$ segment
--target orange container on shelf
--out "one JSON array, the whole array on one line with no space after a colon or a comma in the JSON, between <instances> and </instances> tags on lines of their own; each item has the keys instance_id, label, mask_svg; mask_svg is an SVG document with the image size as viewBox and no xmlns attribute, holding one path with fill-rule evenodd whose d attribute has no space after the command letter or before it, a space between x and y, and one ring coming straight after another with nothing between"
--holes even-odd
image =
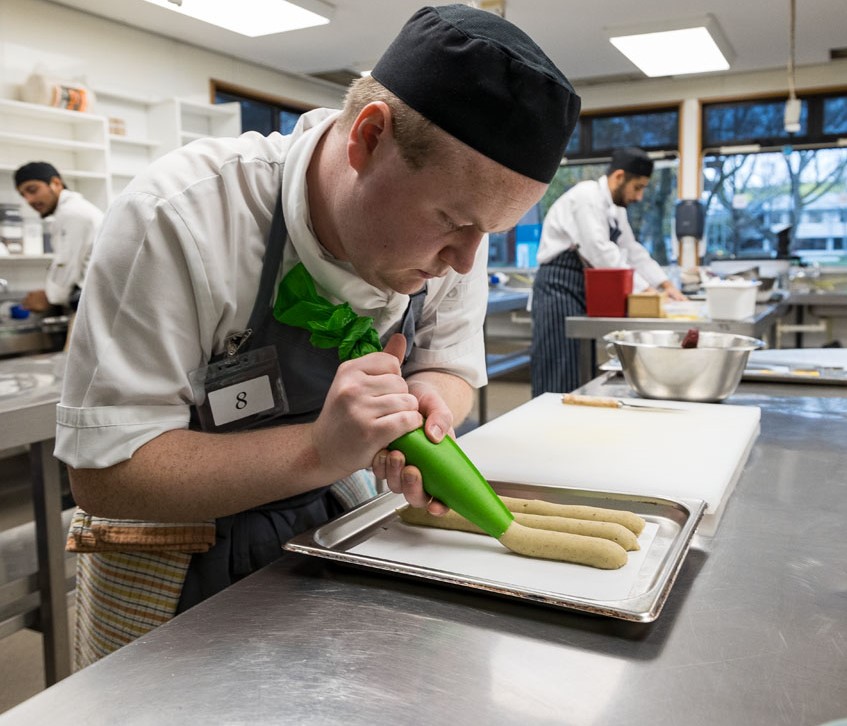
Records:
<instances>
[{"instance_id":1,"label":"orange container on shelf","mask_svg":"<svg viewBox=\"0 0 847 726\"><path fill-rule=\"evenodd\" d=\"M585 268L586 314L591 317L625 317L627 313L627 298L631 294L633 285L633 268Z\"/></svg>"}]
</instances>

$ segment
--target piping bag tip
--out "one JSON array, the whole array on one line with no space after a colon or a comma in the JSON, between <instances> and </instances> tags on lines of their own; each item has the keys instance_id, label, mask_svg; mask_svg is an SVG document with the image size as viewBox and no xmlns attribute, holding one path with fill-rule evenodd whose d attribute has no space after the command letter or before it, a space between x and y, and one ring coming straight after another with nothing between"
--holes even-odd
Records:
<instances>
[{"instance_id":1,"label":"piping bag tip","mask_svg":"<svg viewBox=\"0 0 847 726\"><path fill-rule=\"evenodd\" d=\"M422 427L401 436L387 447L404 453L407 463L417 467L422 473L424 490L475 524L492 537L499 539L513 521L513 515L453 438L447 435L436 445L428 439Z\"/></svg>"}]
</instances>

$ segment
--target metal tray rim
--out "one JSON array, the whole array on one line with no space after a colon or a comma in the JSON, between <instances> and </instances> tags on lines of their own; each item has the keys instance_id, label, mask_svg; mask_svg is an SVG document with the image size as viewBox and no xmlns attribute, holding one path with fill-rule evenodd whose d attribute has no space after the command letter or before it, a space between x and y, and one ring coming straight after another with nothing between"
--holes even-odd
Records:
<instances>
[{"instance_id":1,"label":"metal tray rim","mask_svg":"<svg viewBox=\"0 0 847 726\"><path fill-rule=\"evenodd\" d=\"M363 524L341 540L346 541L360 532L376 526L393 516L395 507L385 511L389 499L400 506L406 501L400 496L388 492L377 496L325 524L296 536L283 545L286 550L359 567L491 593L511 598L630 621L646 623L653 621L659 616L690 546L691 540L706 509L705 501L698 499L673 499L665 497L644 496L608 491L584 490L567 487L554 488L518 483L491 481L492 486L496 489L503 486L535 493L541 490L549 490L597 499L614 499L667 506L686 512L685 519L668 550L658 571L655 583L650 589L635 596L613 601L566 595L549 591L511 587L506 583L343 551L321 543L318 538L322 529L330 525L349 524L364 519ZM373 518L374 509L379 516Z\"/></svg>"}]
</instances>

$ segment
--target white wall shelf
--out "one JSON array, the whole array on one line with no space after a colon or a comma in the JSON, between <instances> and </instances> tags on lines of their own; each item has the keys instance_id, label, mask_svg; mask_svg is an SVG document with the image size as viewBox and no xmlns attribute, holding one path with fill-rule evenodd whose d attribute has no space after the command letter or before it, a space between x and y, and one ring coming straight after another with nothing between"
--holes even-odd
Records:
<instances>
[{"instance_id":1,"label":"white wall shelf","mask_svg":"<svg viewBox=\"0 0 847 726\"><path fill-rule=\"evenodd\" d=\"M236 102L215 105L209 104L200 104L195 102L178 99L177 101L181 139L183 144L200 138L210 137L238 136L241 132L240 104Z\"/></svg>"},{"instance_id":2,"label":"white wall shelf","mask_svg":"<svg viewBox=\"0 0 847 726\"><path fill-rule=\"evenodd\" d=\"M105 151L106 147L105 144L62 139L15 133L0 132L0 142L11 145L28 146L38 146L42 148L64 150L97 151Z\"/></svg>"},{"instance_id":3,"label":"white wall shelf","mask_svg":"<svg viewBox=\"0 0 847 726\"><path fill-rule=\"evenodd\" d=\"M123 145L144 147L154 149L161 145L161 141L150 139L134 138L117 134L109 134L109 141L112 146L118 146Z\"/></svg>"},{"instance_id":4,"label":"white wall shelf","mask_svg":"<svg viewBox=\"0 0 847 726\"><path fill-rule=\"evenodd\" d=\"M12 254L0 256L0 261L4 264L27 264L34 262L44 261L48 262L52 261L54 255L51 253L47 253L43 254Z\"/></svg>"},{"instance_id":5,"label":"white wall shelf","mask_svg":"<svg viewBox=\"0 0 847 726\"><path fill-rule=\"evenodd\" d=\"M183 131L180 135L183 144L189 143L192 141L208 137L208 134L202 133Z\"/></svg>"},{"instance_id":6,"label":"white wall shelf","mask_svg":"<svg viewBox=\"0 0 847 726\"><path fill-rule=\"evenodd\" d=\"M156 159L186 143L202 137L239 135L241 131L240 105L236 103L215 105L175 98L161 99L141 97L109 90L95 89L96 111L112 120L118 121L126 129L126 134L109 134L111 190L113 196L121 192L129 181Z\"/></svg>"},{"instance_id":7,"label":"white wall shelf","mask_svg":"<svg viewBox=\"0 0 847 726\"><path fill-rule=\"evenodd\" d=\"M109 149L106 118L95 115L6 99L0 99L0 201L11 203L22 203L13 183L12 175L15 169L32 161L46 161L54 165L71 186L100 208L105 209L111 197L109 185L108 166Z\"/></svg>"},{"instance_id":8,"label":"white wall shelf","mask_svg":"<svg viewBox=\"0 0 847 726\"><path fill-rule=\"evenodd\" d=\"M34 214L18 195L13 182L13 172L22 165L32 161L47 161L56 167L70 187L104 210L115 196L138 174L157 158L195 139L212 136L238 136L241 132L240 104L236 103L213 105L175 98L159 99L138 97L126 93L97 89L93 112L76 112L8 99L0 99L0 203L19 204L24 218ZM30 282L41 274L53 255L18 255L0 257L0 269L14 274L0 274L17 283L22 276ZM127 135L109 133L109 119L120 119Z\"/></svg>"}]
</instances>

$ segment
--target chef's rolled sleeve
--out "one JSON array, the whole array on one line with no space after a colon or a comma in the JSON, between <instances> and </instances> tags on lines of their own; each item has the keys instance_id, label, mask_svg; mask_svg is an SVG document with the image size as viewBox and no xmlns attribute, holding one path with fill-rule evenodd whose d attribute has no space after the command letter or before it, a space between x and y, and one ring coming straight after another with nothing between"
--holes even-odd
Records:
<instances>
[{"instance_id":1,"label":"chef's rolled sleeve","mask_svg":"<svg viewBox=\"0 0 847 726\"><path fill-rule=\"evenodd\" d=\"M477 388L487 384L485 345L483 329L486 313L489 290L486 264L488 257L488 240L486 236L478 248L473 268L466 276L450 272L427 296L423 317L417 328L414 347L403 371L406 376L419 371L434 370L454 375L463 379L473 387Z\"/></svg>"},{"instance_id":2,"label":"chef's rolled sleeve","mask_svg":"<svg viewBox=\"0 0 847 726\"><path fill-rule=\"evenodd\" d=\"M438 371L451 374L462 378L474 388L478 388L487 384L487 374L485 368L480 366L480 361L485 361L485 350L483 337L481 333L448 348L436 350L428 349L416 345L409 360L404 366L404 374L408 376L420 371Z\"/></svg>"},{"instance_id":3,"label":"chef's rolled sleeve","mask_svg":"<svg viewBox=\"0 0 847 726\"><path fill-rule=\"evenodd\" d=\"M71 407L59 404L57 408L57 428L54 456L74 468L105 468L129 459L136 450L151 440L170 430L187 428L190 416L190 406L107 406L88 408Z\"/></svg>"}]
</instances>

